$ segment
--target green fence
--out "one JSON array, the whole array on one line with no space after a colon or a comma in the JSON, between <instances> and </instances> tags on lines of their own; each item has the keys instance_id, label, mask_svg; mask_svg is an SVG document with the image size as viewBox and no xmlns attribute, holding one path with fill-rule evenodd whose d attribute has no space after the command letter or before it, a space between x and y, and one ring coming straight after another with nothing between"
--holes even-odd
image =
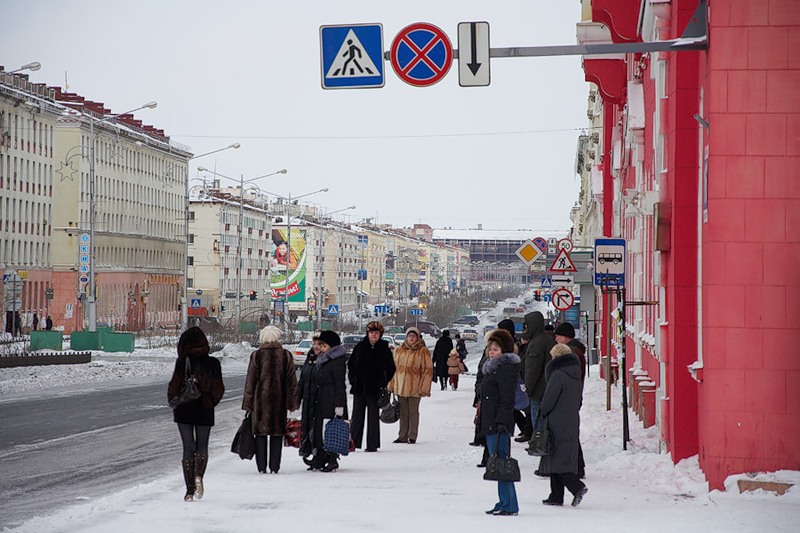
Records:
<instances>
[{"instance_id":1,"label":"green fence","mask_svg":"<svg viewBox=\"0 0 800 533\"><path fill-rule=\"evenodd\" d=\"M102 350L106 352L134 352L135 338L133 333L104 333L101 334Z\"/></svg>"},{"instance_id":2,"label":"green fence","mask_svg":"<svg viewBox=\"0 0 800 533\"><path fill-rule=\"evenodd\" d=\"M98 332L82 331L73 331L70 335L70 349L75 351L96 350L102 350L101 338L101 334Z\"/></svg>"},{"instance_id":3,"label":"green fence","mask_svg":"<svg viewBox=\"0 0 800 533\"><path fill-rule=\"evenodd\" d=\"M63 344L62 333L59 331L32 331L30 334L31 351L36 351L46 349L59 351L63 349Z\"/></svg>"}]
</instances>

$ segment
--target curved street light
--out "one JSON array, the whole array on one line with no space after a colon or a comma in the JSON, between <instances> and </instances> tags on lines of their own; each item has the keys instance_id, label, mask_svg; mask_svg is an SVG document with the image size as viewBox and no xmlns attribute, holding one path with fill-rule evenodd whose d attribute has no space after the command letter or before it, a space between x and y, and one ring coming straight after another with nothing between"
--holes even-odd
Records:
<instances>
[{"instance_id":1,"label":"curved street light","mask_svg":"<svg viewBox=\"0 0 800 533\"><path fill-rule=\"evenodd\" d=\"M34 71L38 71L41 67L41 63L35 61L23 65L17 69L7 72L2 72L2 74L15 74L27 70Z\"/></svg>"}]
</instances>

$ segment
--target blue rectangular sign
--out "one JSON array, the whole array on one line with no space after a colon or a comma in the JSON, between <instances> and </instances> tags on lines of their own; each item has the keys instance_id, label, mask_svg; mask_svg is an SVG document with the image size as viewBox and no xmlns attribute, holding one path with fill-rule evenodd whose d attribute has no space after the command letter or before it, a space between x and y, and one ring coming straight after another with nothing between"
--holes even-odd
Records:
<instances>
[{"instance_id":1,"label":"blue rectangular sign","mask_svg":"<svg viewBox=\"0 0 800 533\"><path fill-rule=\"evenodd\" d=\"M423 310L421 309L412 309L411 308L410 313L412 316L419 316L423 315Z\"/></svg>"},{"instance_id":2,"label":"blue rectangular sign","mask_svg":"<svg viewBox=\"0 0 800 533\"><path fill-rule=\"evenodd\" d=\"M594 285L600 286L611 287L609 288L624 286L625 282L625 277L626 243L625 239L615 238L601 238L595 239L594 256Z\"/></svg>"},{"instance_id":3,"label":"blue rectangular sign","mask_svg":"<svg viewBox=\"0 0 800 533\"><path fill-rule=\"evenodd\" d=\"M323 89L372 88L379 88L385 85L382 24L369 24L320 26L321 64L321 84Z\"/></svg>"}]
</instances>

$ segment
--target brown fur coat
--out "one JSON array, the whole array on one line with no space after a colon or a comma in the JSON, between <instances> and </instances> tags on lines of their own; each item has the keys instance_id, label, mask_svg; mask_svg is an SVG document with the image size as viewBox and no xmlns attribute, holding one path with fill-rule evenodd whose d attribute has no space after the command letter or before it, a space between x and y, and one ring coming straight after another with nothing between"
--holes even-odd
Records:
<instances>
[{"instance_id":1,"label":"brown fur coat","mask_svg":"<svg viewBox=\"0 0 800 533\"><path fill-rule=\"evenodd\" d=\"M279 342L262 344L251 356L243 394L242 410L252 412L252 428L255 435L284 435L286 430L287 412L298 408L297 389L297 381L293 359L290 353L282 347Z\"/></svg>"}]
</instances>

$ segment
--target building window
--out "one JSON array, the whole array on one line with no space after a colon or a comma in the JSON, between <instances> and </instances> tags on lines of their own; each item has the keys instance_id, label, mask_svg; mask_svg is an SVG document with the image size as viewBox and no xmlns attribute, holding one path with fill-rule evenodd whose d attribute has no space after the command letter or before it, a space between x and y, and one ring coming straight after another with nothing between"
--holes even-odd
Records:
<instances>
[{"instance_id":1,"label":"building window","mask_svg":"<svg viewBox=\"0 0 800 533\"><path fill-rule=\"evenodd\" d=\"M193 211L189 211L188 214L188 220L193 221L195 220L195 212Z\"/></svg>"},{"instance_id":2,"label":"building window","mask_svg":"<svg viewBox=\"0 0 800 533\"><path fill-rule=\"evenodd\" d=\"M194 265L194 260L193 256L187 256L187 265L192 266Z\"/></svg>"},{"instance_id":3,"label":"building window","mask_svg":"<svg viewBox=\"0 0 800 533\"><path fill-rule=\"evenodd\" d=\"M190 244L194 244L194 234L188 234L187 238L187 242Z\"/></svg>"}]
</instances>

